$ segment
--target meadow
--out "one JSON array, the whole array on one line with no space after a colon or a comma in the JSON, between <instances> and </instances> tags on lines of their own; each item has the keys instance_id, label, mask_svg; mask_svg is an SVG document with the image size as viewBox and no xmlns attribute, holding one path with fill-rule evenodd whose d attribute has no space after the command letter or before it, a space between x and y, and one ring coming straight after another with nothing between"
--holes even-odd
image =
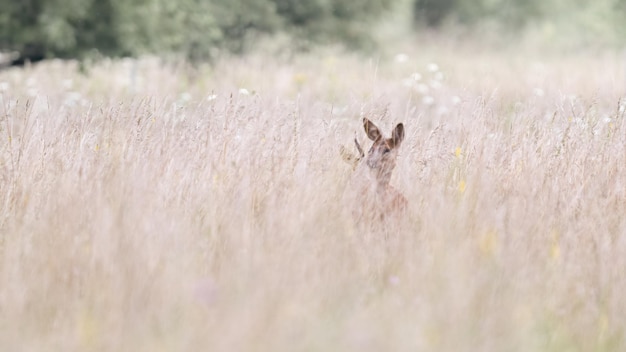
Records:
<instances>
[{"instance_id":1,"label":"meadow","mask_svg":"<svg viewBox=\"0 0 626 352\"><path fill-rule=\"evenodd\" d=\"M626 348L626 66L623 53L543 54L428 45L367 57L326 49L299 56L261 54L221 60L214 66L193 67L163 63L155 59L103 61L80 73L76 62L49 61L21 69L0 70L0 349L4 351L620 351ZM403 122L406 132L391 183L409 200L405 216L392 226L368 228L355 224L342 198L353 172L338 154L341 144L352 150L354 135L369 148L360 120L367 116L389 134L395 123Z\"/></svg>"}]
</instances>

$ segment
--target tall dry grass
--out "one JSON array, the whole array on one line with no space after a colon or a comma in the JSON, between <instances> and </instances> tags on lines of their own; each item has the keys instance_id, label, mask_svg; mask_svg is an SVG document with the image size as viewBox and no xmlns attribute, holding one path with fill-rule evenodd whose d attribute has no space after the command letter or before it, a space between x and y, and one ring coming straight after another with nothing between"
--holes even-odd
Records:
<instances>
[{"instance_id":1,"label":"tall dry grass","mask_svg":"<svg viewBox=\"0 0 626 352\"><path fill-rule=\"evenodd\" d=\"M7 351L339 351L618 351L626 348L626 233L625 66L619 55L552 57L540 61L536 56L423 48L418 52L369 60L333 53L315 54L289 60L261 56L230 60L210 69L163 66L151 60L101 63L83 76L72 63L50 62L24 69L0 71L0 348ZM386 131L403 121L407 132L392 182L410 201L406 217L390 228L364 228L354 223L341 199L352 172L339 156L339 144L351 145L354 132L365 143L360 118L367 115Z\"/></svg>"}]
</instances>

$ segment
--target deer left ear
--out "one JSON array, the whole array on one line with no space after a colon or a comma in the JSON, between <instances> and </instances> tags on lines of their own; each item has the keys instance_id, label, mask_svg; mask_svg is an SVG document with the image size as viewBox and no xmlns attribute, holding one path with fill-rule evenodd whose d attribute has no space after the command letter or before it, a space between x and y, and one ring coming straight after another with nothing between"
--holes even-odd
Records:
<instances>
[{"instance_id":1,"label":"deer left ear","mask_svg":"<svg viewBox=\"0 0 626 352\"><path fill-rule=\"evenodd\" d=\"M382 136L380 131L376 125L368 119L367 118L363 118L363 123L364 129L369 139L373 141L377 141Z\"/></svg>"},{"instance_id":2,"label":"deer left ear","mask_svg":"<svg viewBox=\"0 0 626 352\"><path fill-rule=\"evenodd\" d=\"M394 128L391 140L394 148L398 147L402 142L404 138L404 127L402 123L400 123Z\"/></svg>"}]
</instances>

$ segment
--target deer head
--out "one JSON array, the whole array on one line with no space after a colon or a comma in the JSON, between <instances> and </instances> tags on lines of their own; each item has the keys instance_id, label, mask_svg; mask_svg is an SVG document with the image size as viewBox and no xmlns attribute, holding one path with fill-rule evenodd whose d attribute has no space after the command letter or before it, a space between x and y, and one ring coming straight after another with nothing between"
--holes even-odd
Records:
<instances>
[{"instance_id":1,"label":"deer head","mask_svg":"<svg viewBox=\"0 0 626 352\"><path fill-rule=\"evenodd\" d=\"M366 134L374 143L368 152L367 158L358 140L355 135L354 141L358 154L355 155L349 152L344 146L340 146L340 153L344 161L350 164L355 168L365 157L366 163L378 176L380 181L387 184L392 171L395 167L395 160L397 157L397 149L404 138L404 128L402 123L397 124L392 133L392 137L387 139L382 134L377 126L367 118L363 118L363 124Z\"/></svg>"},{"instance_id":2,"label":"deer head","mask_svg":"<svg viewBox=\"0 0 626 352\"><path fill-rule=\"evenodd\" d=\"M374 174L379 186L387 187L390 181L392 172L395 167L398 153L398 149L404 138L404 128L402 123L397 124L392 133L391 138L385 138L376 125L368 119L364 117L363 124L367 137L374 142L369 150L365 159L365 163ZM357 149L362 150L356 139Z\"/></svg>"}]
</instances>

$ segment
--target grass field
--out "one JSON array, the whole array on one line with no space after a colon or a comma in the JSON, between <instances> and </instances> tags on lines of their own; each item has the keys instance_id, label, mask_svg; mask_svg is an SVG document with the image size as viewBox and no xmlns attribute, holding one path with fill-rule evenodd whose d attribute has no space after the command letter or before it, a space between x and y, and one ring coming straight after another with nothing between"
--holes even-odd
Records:
<instances>
[{"instance_id":1,"label":"grass field","mask_svg":"<svg viewBox=\"0 0 626 352\"><path fill-rule=\"evenodd\" d=\"M101 62L82 75L74 63L52 61L24 69L0 71L0 349L4 351L623 351L626 347L626 59L620 54L537 55L430 46L402 54L382 55L369 59L328 50L294 58L259 55L223 61L213 68L164 65L155 60ZM353 171L339 156L339 145L351 146L355 134L369 148L360 121L364 115L376 122L388 135L397 122L404 122L406 134L391 183L408 198L407 216L388 228L367 228L354 223L342 198Z\"/></svg>"}]
</instances>

